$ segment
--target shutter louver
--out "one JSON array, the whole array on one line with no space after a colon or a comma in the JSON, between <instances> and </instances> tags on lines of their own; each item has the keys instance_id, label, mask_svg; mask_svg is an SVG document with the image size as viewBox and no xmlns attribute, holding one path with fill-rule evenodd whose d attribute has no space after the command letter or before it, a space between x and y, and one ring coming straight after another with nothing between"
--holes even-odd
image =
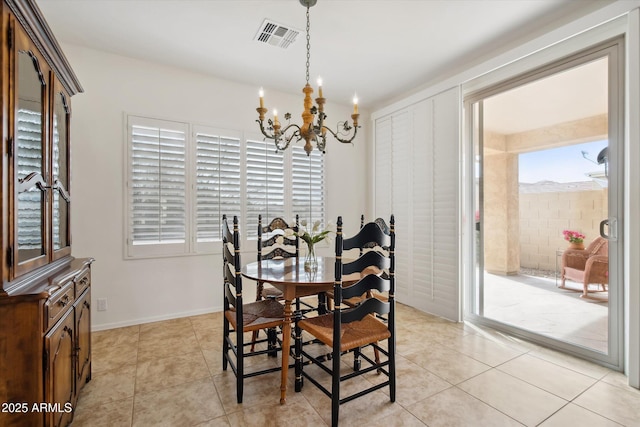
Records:
<instances>
[{"instance_id":1,"label":"shutter louver","mask_svg":"<svg viewBox=\"0 0 640 427\"><path fill-rule=\"evenodd\" d=\"M22 180L33 172L43 175L42 164L42 135L41 112L26 109L17 109L17 133L16 137L17 151L17 179ZM43 224L44 210L44 192L35 187L18 194L17 235L19 250L36 250L44 254Z\"/></svg>"},{"instance_id":2,"label":"shutter louver","mask_svg":"<svg viewBox=\"0 0 640 427\"><path fill-rule=\"evenodd\" d=\"M53 232L53 246L55 250L60 249L62 245L60 231L61 213L62 203L67 203L63 200L61 201L60 193L56 190L53 193L53 212L54 212L52 220ZM60 176L60 162L61 158L60 147L60 136L58 128L58 117L54 113L53 118L53 142L52 146L53 150L53 166L52 170L54 181Z\"/></svg>"},{"instance_id":3,"label":"shutter louver","mask_svg":"<svg viewBox=\"0 0 640 427\"><path fill-rule=\"evenodd\" d=\"M275 217L285 217L284 184L284 152L275 152L273 144L264 141L246 140L246 217L245 221L246 227L245 235L250 238L257 237L258 214L262 214L263 218L270 220Z\"/></svg>"},{"instance_id":4,"label":"shutter louver","mask_svg":"<svg viewBox=\"0 0 640 427\"><path fill-rule=\"evenodd\" d=\"M305 219L312 223L319 220L323 224L325 224L324 172L324 156L320 151L316 150L312 151L308 157L307 154L302 147L294 146L292 149L292 207L294 215L298 214L301 220Z\"/></svg>"},{"instance_id":5,"label":"shutter louver","mask_svg":"<svg viewBox=\"0 0 640 427\"><path fill-rule=\"evenodd\" d=\"M186 237L186 125L178 123L170 129L166 122L144 119L145 124L132 124L131 129L131 165L130 184L130 223L132 244L173 243L185 243ZM157 122L157 127L145 123Z\"/></svg>"},{"instance_id":6,"label":"shutter louver","mask_svg":"<svg viewBox=\"0 0 640 427\"><path fill-rule=\"evenodd\" d=\"M240 138L221 136L203 129L196 132L196 206L195 210L196 236L197 243L221 240L221 218L224 213L230 218L241 213L241 200L239 196L241 188L240 163Z\"/></svg>"},{"instance_id":7,"label":"shutter louver","mask_svg":"<svg viewBox=\"0 0 640 427\"><path fill-rule=\"evenodd\" d=\"M391 117L387 117L376 121L375 136L376 139L375 148L375 208L376 216L383 218L387 221L391 214L391 190L392 180L391 149L392 145L391 122Z\"/></svg>"}]
</instances>

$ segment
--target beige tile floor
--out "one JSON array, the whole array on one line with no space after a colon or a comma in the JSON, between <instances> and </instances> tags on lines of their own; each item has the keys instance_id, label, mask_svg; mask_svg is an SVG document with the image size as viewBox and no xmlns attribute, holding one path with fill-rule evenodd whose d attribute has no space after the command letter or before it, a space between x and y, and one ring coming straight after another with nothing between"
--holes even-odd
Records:
<instances>
[{"instance_id":1,"label":"beige tile floor","mask_svg":"<svg viewBox=\"0 0 640 427\"><path fill-rule=\"evenodd\" d=\"M398 304L397 339L397 398L395 403L389 402L387 388L340 406L340 425L395 426L609 426L640 426L640 391L627 386L625 377L617 372L473 325L452 323ZM231 370L221 371L222 318L220 313L215 313L93 333L93 378L82 391L72 426L324 426L330 423L330 400L308 382L300 394L293 391L293 371L289 371L289 390L287 404L279 405L280 372L246 379L243 405L236 404L234 375ZM279 363L274 359L260 356L253 364ZM361 379L376 381L375 375Z\"/></svg>"}]
</instances>

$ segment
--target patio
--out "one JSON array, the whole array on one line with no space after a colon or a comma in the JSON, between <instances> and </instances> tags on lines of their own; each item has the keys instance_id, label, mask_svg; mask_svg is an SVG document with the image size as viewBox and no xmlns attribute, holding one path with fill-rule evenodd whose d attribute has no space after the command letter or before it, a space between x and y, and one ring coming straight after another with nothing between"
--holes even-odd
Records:
<instances>
[{"instance_id":1,"label":"patio","mask_svg":"<svg viewBox=\"0 0 640 427\"><path fill-rule=\"evenodd\" d=\"M485 273L485 316L489 318L534 332L606 353L608 341L608 292L589 293L590 298L581 298L582 284L567 281L565 289L557 287L554 273L522 270L519 275L507 276Z\"/></svg>"}]
</instances>

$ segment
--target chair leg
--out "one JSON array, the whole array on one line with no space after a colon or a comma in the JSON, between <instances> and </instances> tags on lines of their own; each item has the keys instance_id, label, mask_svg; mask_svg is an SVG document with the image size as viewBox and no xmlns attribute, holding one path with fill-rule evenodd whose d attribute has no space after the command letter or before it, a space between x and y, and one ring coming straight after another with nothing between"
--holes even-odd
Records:
<instances>
[{"instance_id":1,"label":"chair leg","mask_svg":"<svg viewBox=\"0 0 640 427\"><path fill-rule=\"evenodd\" d=\"M268 354L271 357L277 357L277 349L276 351L277 345L276 346L277 337L277 333L275 328L271 328L267 330L268 344L268 349L270 350Z\"/></svg>"},{"instance_id":2,"label":"chair leg","mask_svg":"<svg viewBox=\"0 0 640 427\"><path fill-rule=\"evenodd\" d=\"M395 403L396 397L396 375L395 352L395 337L393 336L388 339L389 364L388 368L389 376L389 387L390 401Z\"/></svg>"},{"instance_id":3,"label":"chair leg","mask_svg":"<svg viewBox=\"0 0 640 427\"><path fill-rule=\"evenodd\" d=\"M339 348L338 349L334 348L333 352L332 369L332 385L331 394L332 406L331 410L332 414L332 427L337 427L339 418L340 394L340 362L341 356Z\"/></svg>"},{"instance_id":4,"label":"chair leg","mask_svg":"<svg viewBox=\"0 0 640 427\"><path fill-rule=\"evenodd\" d=\"M237 373L236 379L237 397L237 403L242 404L243 394L244 365L244 347L243 336L242 331L237 331L236 343L237 357L236 361Z\"/></svg>"},{"instance_id":5,"label":"chair leg","mask_svg":"<svg viewBox=\"0 0 640 427\"><path fill-rule=\"evenodd\" d=\"M354 349L354 357L353 370L356 372L360 370L361 368L360 352L362 350L358 347Z\"/></svg>"},{"instance_id":6,"label":"chair leg","mask_svg":"<svg viewBox=\"0 0 640 427\"><path fill-rule=\"evenodd\" d=\"M259 330L256 330L252 332L252 343L250 351L252 352L255 351L255 344L258 338L258 336Z\"/></svg>"},{"instance_id":7,"label":"chair leg","mask_svg":"<svg viewBox=\"0 0 640 427\"><path fill-rule=\"evenodd\" d=\"M225 318L223 321L223 338L222 361L222 366L224 371L228 370L227 369L228 363L227 356L230 349L229 350L229 345L227 341L227 337L229 336L229 323Z\"/></svg>"},{"instance_id":8,"label":"chair leg","mask_svg":"<svg viewBox=\"0 0 640 427\"><path fill-rule=\"evenodd\" d=\"M303 368L302 351L302 331L296 321L294 329L294 333L295 365L295 391L300 392L303 387L303 379L302 372Z\"/></svg>"}]
</instances>

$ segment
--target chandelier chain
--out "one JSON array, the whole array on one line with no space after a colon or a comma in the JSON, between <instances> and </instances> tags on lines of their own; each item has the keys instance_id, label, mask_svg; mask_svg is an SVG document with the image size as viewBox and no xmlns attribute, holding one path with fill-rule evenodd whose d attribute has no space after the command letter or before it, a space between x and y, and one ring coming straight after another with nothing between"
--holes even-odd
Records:
<instances>
[{"instance_id":1,"label":"chandelier chain","mask_svg":"<svg viewBox=\"0 0 640 427\"><path fill-rule=\"evenodd\" d=\"M306 48L307 52L306 61L306 82L308 85L309 81L309 77L310 59L310 22L309 7L307 7L306 16L306 39L307 43Z\"/></svg>"}]
</instances>

